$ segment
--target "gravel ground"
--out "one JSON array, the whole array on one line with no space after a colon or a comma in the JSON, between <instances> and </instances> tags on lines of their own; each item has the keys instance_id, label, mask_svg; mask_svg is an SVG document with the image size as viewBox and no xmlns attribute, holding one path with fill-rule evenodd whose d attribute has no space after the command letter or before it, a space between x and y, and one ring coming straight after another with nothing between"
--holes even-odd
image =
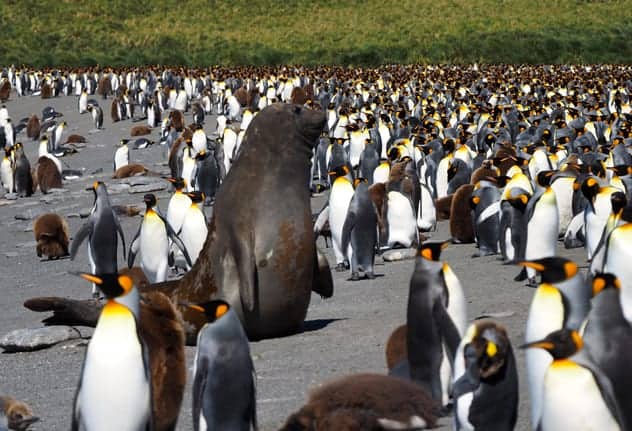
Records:
<instances>
[{"instance_id":1,"label":"gravel ground","mask_svg":"<svg viewBox=\"0 0 632 431\"><path fill-rule=\"evenodd\" d=\"M390 331L405 321L408 284L413 268L413 260L385 263L378 259L376 272L381 275L374 280L348 281L350 273L334 273L335 292L333 298L324 300L314 294L303 333L288 337L250 343L257 373L258 419L263 431L277 429L288 415L301 406L309 389L328 379L356 372L386 372L384 349ZM105 113L105 130L91 133L92 121L88 114L78 115L75 96L45 100L35 97L14 98L5 103L14 122L33 113L40 116L43 106L54 106L69 124L66 134L77 133L86 136L89 142L80 153L63 158L63 164L69 168L86 170L82 178L64 183L64 192L44 196L39 191L31 197L14 201L0 200L0 335L15 329L40 327L43 316L23 308L22 303L30 297L55 295L76 298L88 298L91 292L90 285L67 272L90 270L85 245L76 260L42 261L36 256L31 219L43 212L56 212L67 217L71 233L76 232L84 221L78 215L91 210L92 193L83 190L97 180L104 180L110 189L113 204L133 204L143 207L142 194L132 194L115 186L126 180L111 180L112 158L116 145L121 138L128 137L133 123L129 120L113 124L108 116L110 100L101 103ZM70 423L72 401L86 347L75 341L32 353L0 354L0 392L28 402L42 421L33 428L40 430L68 429ZM533 290L512 280L519 268L501 264L495 256L472 259L474 245L451 245L442 255L461 279L468 302L468 317L492 314L507 326L514 348L522 343L527 312ZM157 145L146 150L130 151L130 161L141 163L153 171L167 173L164 149ZM520 378L520 403L517 430L529 429L527 396L523 353L516 349ZM190 376L177 430L187 430L192 428ZM36 162L38 144L30 141L23 133L17 136L23 142L32 166ZM121 222L129 243L141 219L122 217ZM449 235L447 222L440 222L432 239L447 239ZM584 263L584 250L561 250L560 254ZM168 191L155 192L164 212L168 202ZM318 196L311 201L315 212L320 208L326 196ZM187 347L188 367L192 367L194 348ZM207 133L215 128L214 120L207 118ZM443 418L441 429L449 429L450 418ZM329 248L324 250L332 264L334 252ZM155 129L151 137L157 141L159 130Z\"/></svg>"}]
</instances>

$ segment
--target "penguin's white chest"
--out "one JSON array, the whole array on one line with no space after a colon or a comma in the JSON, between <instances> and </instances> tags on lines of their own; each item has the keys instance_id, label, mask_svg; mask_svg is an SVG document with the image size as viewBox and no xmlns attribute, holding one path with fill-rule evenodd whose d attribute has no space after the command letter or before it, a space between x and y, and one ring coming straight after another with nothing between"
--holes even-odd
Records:
<instances>
[{"instance_id":1,"label":"penguin's white chest","mask_svg":"<svg viewBox=\"0 0 632 431\"><path fill-rule=\"evenodd\" d=\"M135 319L130 311L119 305L107 305L103 312L88 347L85 360L81 386L77 399L77 408L80 413L80 422L86 429L99 431L114 430L144 430L151 413L150 387L144 365L141 345L137 336Z\"/></svg>"},{"instance_id":2,"label":"penguin's white chest","mask_svg":"<svg viewBox=\"0 0 632 431\"><path fill-rule=\"evenodd\" d=\"M334 183L331 192L329 203L329 222L333 240L338 244L340 244L343 226L346 218L350 202L354 193L354 189L350 182L343 178L338 178Z\"/></svg>"},{"instance_id":3,"label":"penguin's white chest","mask_svg":"<svg viewBox=\"0 0 632 431\"><path fill-rule=\"evenodd\" d=\"M544 383L543 410L541 422L543 431L572 430L610 430L615 431L620 429L607 407L593 376L590 371L567 360L555 361L546 372Z\"/></svg>"},{"instance_id":4,"label":"penguin's white chest","mask_svg":"<svg viewBox=\"0 0 632 431\"><path fill-rule=\"evenodd\" d=\"M203 247L208 231L204 216L201 210L197 208L190 208L187 213L182 226L181 238L191 259L192 263L195 263Z\"/></svg>"},{"instance_id":5,"label":"penguin's white chest","mask_svg":"<svg viewBox=\"0 0 632 431\"><path fill-rule=\"evenodd\" d=\"M166 269L168 262L168 240L165 226L161 219L156 214L146 214L140 235L140 250L141 266L151 280L159 272Z\"/></svg>"},{"instance_id":6,"label":"penguin's white chest","mask_svg":"<svg viewBox=\"0 0 632 431\"><path fill-rule=\"evenodd\" d=\"M388 206L387 214L389 229L389 233L388 246L399 244L406 248L411 246L416 237L417 233L416 218L411 204L408 198L399 192L395 191L388 192Z\"/></svg>"}]
</instances>

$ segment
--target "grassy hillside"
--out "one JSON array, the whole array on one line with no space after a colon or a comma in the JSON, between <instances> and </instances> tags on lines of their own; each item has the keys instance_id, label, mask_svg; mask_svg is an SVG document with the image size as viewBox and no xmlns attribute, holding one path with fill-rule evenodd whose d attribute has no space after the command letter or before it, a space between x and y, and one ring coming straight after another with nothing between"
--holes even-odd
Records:
<instances>
[{"instance_id":1,"label":"grassy hillside","mask_svg":"<svg viewBox=\"0 0 632 431\"><path fill-rule=\"evenodd\" d=\"M0 64L25 63L37 66L105 64L112 65L156 63L198 65L223 64L280 64L284 63L369 65L389 63L482 62L540 63L587 62L631 63L632 56L632 1L510 0L453 1L449 0L349 1L259 0L241 1L135 0L131 2L120 0L6 0L0 3Z\"/></svg>"}]
</instances>

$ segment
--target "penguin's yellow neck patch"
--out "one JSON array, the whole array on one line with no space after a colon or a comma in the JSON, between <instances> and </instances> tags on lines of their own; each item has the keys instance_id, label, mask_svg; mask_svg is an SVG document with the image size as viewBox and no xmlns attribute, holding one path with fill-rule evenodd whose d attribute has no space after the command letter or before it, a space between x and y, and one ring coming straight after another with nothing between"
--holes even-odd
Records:
<instances>
[{"instance_id":1,"label":"penguin's yellow neck patch","mask_svg":"<svg viewBox=\"0 0 632 431\"><path fill-rule=\"evenodd\" d=\"M497 346L493 342L489 341L487 344L486 351L488 357L492 358L496 355L498 350Z\"/></svg>"},{"instance_id":2,"label":"penguin's yellow neck patch","mask_svg":"<svg viewBox=\"0 0 632 431\"><path fill-rule=\"evenodd\" d=\"M551 368L557 369L560 370L567 370L569 369L578 367L578 365L573 361L566 358L564 359L560 359L554 360L552 364L551 363Z\"/></svg>"},{"instance_id":3,"label":"penguin's yellow neck patch","mask_svg":"<svg viewBox=\"0 0 632 431\"><path fill-rule=\"evenodd\" d=\"M110 299L106 304L103 309L102 313L102 317L109 319L114 318L128 318L132 316L132 312L125 306L115 301Z\"/></svg>"}]
</instances>

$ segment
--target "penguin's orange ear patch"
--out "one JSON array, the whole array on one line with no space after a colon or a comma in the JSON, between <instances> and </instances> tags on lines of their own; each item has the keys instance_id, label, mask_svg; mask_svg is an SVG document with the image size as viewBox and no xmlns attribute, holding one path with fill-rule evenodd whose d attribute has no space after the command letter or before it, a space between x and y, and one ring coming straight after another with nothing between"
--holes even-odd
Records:
<instances>
[{"instance_id":1,"label":"penguin's orange ear patch","mask_svg":"<svg viewBox=\"0 0 632 431\"><path fill-rule=\"evenodd\" d=\"M595 296L599 293L605 288L606 284L605 280L600 277L598 277L594 279L592 284L593 296Z\"/></svg>"},{"instance_id":2,"label":"penguin's orange ear patch","mask_svg":"<svg viewBox=\"0 0 632 431\"><path fill-rule=\"evenodd\" d=\"M124 275L120 275L118 278L118 282L122 289L127 293L133 288L133 281L130 276Z\"/></svg>"},{"instance_id":3,"label":"penguin's orange ear patch","mask_svg":"<svg viewBox=\"0 0 632 431\"><path fill-rule=\"evenodd\" d=\"M426 248L421 250L420 255L425 258L429 260L432 260L433 256L432 254L432 250L428 248Z\"/></svg>"},{"instance_id":4,"label":"penguin's orange ear patch","mask_svg":"<svg viewBox=\"0 0 632 431\"><path fill-rule=\"evenodd\" d=\"M216 309L216 313L215 311L216 318L219 318L228 312L228 306L224 304L220 304Z\"/></svg>"}]
</instances>

